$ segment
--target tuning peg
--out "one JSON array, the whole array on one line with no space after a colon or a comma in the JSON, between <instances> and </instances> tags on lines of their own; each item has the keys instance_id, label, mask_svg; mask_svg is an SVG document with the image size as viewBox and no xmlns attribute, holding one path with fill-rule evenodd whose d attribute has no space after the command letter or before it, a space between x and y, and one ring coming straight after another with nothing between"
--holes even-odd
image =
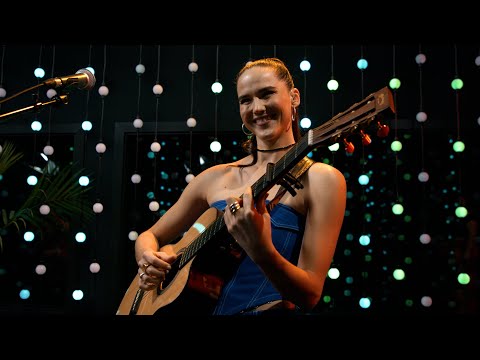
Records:
<instances>
[{"instance_id":1,"label":"tuning peg","mask_svg":"<svg viewBox=\"0 0 480 360\"><path fill-rule=\"evenodd\" d=\"M352 143L348 141L344 138L343 137L343 141L345 146L345 151L350 154L352 154L354 151L354 147L353 143Z\"/></svg>"},{"instance_id":2,"label":"tuning peg","mask_svg":"<svg viewBox=\"0 0 480 360\"><path fill-rule=\"evenodd\" d=\"M371 144L372 141L369 135L367 134L362 130L360 130L360 134L362 139L362 144L366 146Z\"/></svg>"},{"instance_id":3,"label":"tuning peg","mask_svg":"<svg viewBox=\"0 0 480 360\"><path fill-rule=\"evenodd\" d=\"M382 138L387 136L389 132L389 127L386 125L379 122L377 122L377 136Z\"/></svg>"}]
</instances>

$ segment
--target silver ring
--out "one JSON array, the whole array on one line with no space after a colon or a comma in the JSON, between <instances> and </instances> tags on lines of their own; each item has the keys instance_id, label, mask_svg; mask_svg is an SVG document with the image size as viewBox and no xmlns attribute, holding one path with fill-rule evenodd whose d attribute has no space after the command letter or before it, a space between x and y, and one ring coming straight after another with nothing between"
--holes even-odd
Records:
<instances>
[{"instance_id":1,"label":"silver ring","mask_svg":"<svg viewBox=\"0 0 480 360\"><path fill-rule=\"evenodd\" d=\"M145 274L145 272L143 272L139 275L140 279L142 279Z\"/></svg>"},{"instance_id":2,"label":"silver ring","mask_svg":"<svg viewBox=\"0 0 480 360\"><path fill-rule=\"evenodd\" d=\"M230 207L230 211L233 215L237 210L239 210L241 207L238 201L236 201L231 204L230 203L229 209Z\"/></svg>"}]
</instances>

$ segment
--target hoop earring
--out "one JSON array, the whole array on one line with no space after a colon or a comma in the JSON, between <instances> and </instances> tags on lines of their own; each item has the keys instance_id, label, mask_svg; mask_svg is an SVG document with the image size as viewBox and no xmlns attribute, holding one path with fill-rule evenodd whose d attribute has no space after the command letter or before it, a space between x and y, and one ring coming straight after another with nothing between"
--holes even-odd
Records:
<instances>
[{"instance_id":1,"label":"hoop earring","mask_svg":"<svg viewBox=\"0 0 480 360\"><path fill-rule=\"evenodd\" d=\"M293 111L292 109L292 122L294 122L296 118L296 111L297 111L296 107L292 107Z\"/></svg>"},{"instance_id":2,"label":"hoop earring","mask_svg":"<svg viewBox=\"0 0 480 360\"><path fill-rule=\"evenodd\" d=\"M253 135L253 133L248 131L248 127L247 129L245 125L243 122L241 128L243 133L250 139Z\"/></svg>"}]
</instances>

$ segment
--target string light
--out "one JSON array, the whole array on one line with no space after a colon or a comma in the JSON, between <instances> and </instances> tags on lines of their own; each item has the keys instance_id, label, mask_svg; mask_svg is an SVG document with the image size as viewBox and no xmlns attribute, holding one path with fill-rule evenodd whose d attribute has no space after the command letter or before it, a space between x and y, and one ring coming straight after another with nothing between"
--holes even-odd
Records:
<instances>
[{"instance_id":1,"label":"string light","mask_svg":"<svg viewBox=\"0 0 480 360\"><path fill-rule=\"evenodd\" d=\"M191 61L188 66L188 70L189 70L191 74L190 93L190 115L186 123L189 129L189 165L187 169L187 174L184 180L189 184L193 179L195 177L192 171L193 141L193 128L197 126L197 121L195 117L193 112L194 106L194 91L195 75L198 70L198 65L195 60L195 47L196 46L192 45L192 56Z\"/></svg>"},{"instance_id":2,"label":"string light","mask_svg":"<svg viewBox=\"0 0 480 360\"><path fill-rule=\"evenodd\" d=\"M305 51L304 58L299 65L301 70L303 74L304 85L303 96L303 109L304 115L302 119L300 120L300 124L301 128L305 129L309 129L312 125L311 121L308 117L307 108L307 73L311 68L311 64L307 59L307 50L305 46Z\"/></svg>"},{"instance_id":3,"label":"string light","mask_svg":"<svg viewBox=\"0 0 480 360\"><path fill-rule=\"evenodd\" d=\"M153 176L153 195L154 195L149 204L149 210L152 212L157 212L160 207L155 195L157 191L157 170L158 154L161 149L161 145L158 141L158 127L159 107L160 95L162 95L164 90L162 85L160 83L160 76L161 54L161 46L157 44L157 65L156 82L152 90L155 96L156 101L155 116L155 130L153 142L151 144L150 148L154 155L153 160L154 175Z\"/></svg>"},{"instance_id":4,"label":"string light","mask_svg":"<svg viewBox=\"0 0 480 360\"><path fill-rule=\"evenodd\" d=\"M425 131L424 125L428 117L426 112L424 111L423 100L423 66L427 60L426 56L422 51L421 45L419 45L419 51L415 58L415 62L417 63L418 67L419 102L419 110L416 115L416 119L419 124L420 134L420 143L421 165L421 170L418 175L418 179L422 184L422 209L423 231L419 238L420 242L423 244L429 244L431 241L431 237L426 228L426 208L425 204L426 194L426 187L425 183L427 183L429 179L429 174L425 168L424 130Z\"/></svg>"},{"instance_id":5,"label":"string light","mask_svg":"<svg viewBox=\"0 0 480 360\"><path fill-rule=\"evenodd\" d=\"M221 149L221 144L218 140L218 135L217 131L218 125L218 94L222 93L223 87L219 80L218 72L219 62L219 47L217 44L216 51L216 74L215 81L210 88L215 95L215 100L214 123L214 139L210 145L210 149L214 154L214 158L216 163L216 155Z\"/></svg>"}]
</instances>

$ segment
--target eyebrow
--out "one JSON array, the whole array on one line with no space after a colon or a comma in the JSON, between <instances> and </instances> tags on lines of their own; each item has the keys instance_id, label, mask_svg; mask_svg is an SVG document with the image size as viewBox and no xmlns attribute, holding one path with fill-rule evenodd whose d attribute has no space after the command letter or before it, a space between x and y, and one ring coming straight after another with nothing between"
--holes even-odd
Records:
<instances>
[{"instance_id":1,"label":"eyebrow","mask_svg":"<svg viewBox=\"0 0 480 360\"><path fill-rule=\"evenodd\" d=\"M258 92L262 93L263 92L272 91L276 90L276 87L274 86L267 86L262 88L257 91ZM244 95L239 97L238 96L238 101L242 100L242 99L250 97L248 95Z\"/></svg>"}]
</instances>

